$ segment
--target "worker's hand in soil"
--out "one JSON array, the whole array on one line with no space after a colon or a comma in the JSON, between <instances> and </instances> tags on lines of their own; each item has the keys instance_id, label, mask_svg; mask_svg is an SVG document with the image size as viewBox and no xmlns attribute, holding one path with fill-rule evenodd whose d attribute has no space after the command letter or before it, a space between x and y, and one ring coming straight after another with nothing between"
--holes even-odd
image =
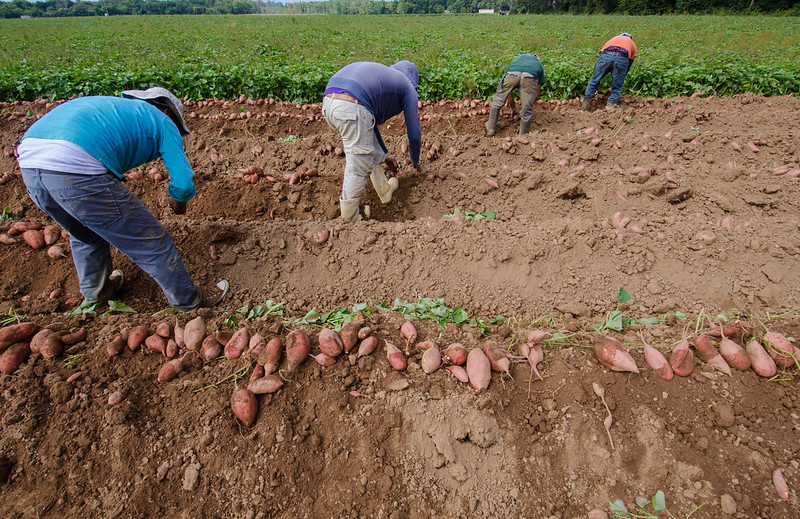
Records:
<instances>
[{"instance_id":1,"label":"worker's hand in soil","mask_svg":"<svg viewBox=\"0 0 800 519\"><path fill-rule=\"evenodd\" d=\"M187 202L180 202L170 198L170 206L174 214L179 215L185 214L187 206Z\"/></svg>"},{"instance_id":2,"label":"worker's hand in soil","mask_svg":"<svg viewBox=\"0 0 800 519\"><path fill-rule=\"evenodd\" d=\"M384 163L387 169L393 173L397 173L398 169L398 164L396 160L392 155L388 154L385 156L385 160Z\"/></svg>"}]
</instances>

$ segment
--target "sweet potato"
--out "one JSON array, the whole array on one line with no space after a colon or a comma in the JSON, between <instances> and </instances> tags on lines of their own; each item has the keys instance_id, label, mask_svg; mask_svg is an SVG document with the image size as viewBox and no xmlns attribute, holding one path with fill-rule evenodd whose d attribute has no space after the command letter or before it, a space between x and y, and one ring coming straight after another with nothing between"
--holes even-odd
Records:
<instances>
[{"instance_id":1,"label":"sweet potato","mask_svg":"<svg viewBox=\"0 0 800 519\"><path fill-rule=\"evenodd\" d=\"M58 356L64 351L64 344L58 334L51 334L45 338L40 347L39 352L43 358L48 359Z\"/></svg>"},{"instance_id":2,"label":"sweet potato","mask_svg":"<svg viewBox=\"0 0 800 519\"><path fill-rule=\"evenodd\" d=\"M258 357L258 362L264 366L265 374L269 375L275 371L278 367L282 356L283 348L283 343L279 337L275 337L268 341L262 353Z\"/></svg>"},{"instance_id":3,"label":"sweet potato","mask_svg":"<svg viewBox=\"0 0 800 519\"><path fill-rule=\"evenodd\" d=\"M435 372L442 365L442 356L438 347L432 347L425 350L421 360L421 366L424 372L428 374Z\"/></svg>"},{"instance_id":4,"label":"sweet potato","mask_svg":"<svg viewBox=\"0 0 800 519\"><path fill-rule=\"evenodd\" d=\"M343 325L339 333L344 352L348 354L354 350L358 342L359 337L358 336L359 329L357 324L352 321Z\"/></svg>"},{"instance_id":5,"label":"sweet potato","mask_svg":"<svg viewBox=\"0 0 800 519\"><path fill-rule=\"evenodd\" d=\"M238 388L233 391L231 399L231 407L234 414L244 425L249 427L254 423L258 413L258 402L254 395L250 390L243 388Z\"/></svg>"},{"instance_id":6,"label":"sweet potato","mask_svg":"<svg viewBox=\"0 0 800 519\"><path fill-rule=\"evenodd\" d=\"M751 369L757 374L762 377L768 378L774 376L777 371L777 367L774 361L755 337L747 343L746 350L751 360Z\"/></svg>"},{"instance_id":7,"label":"sweet potato","mask_svg":"<svg viewBox=\"0 0 800 519\"><path fill-rule=\"evenodd\" d=\"M200 347L207 333L207 329L206 324L202 317L198 316L187 323L184 329L183 340L186 348L190 351L197 351Z\"/></svg>"},{"instance_id":8,"label":"sweet potato","mask_svg":"<svg viewBox=\"0 0 800 519\"><path fill-rule=\"evenodd\" d=\"M119 332L106 346L106 351L109 356L115 356L120 355L123 351L127 343L127 337Z\"/></svg>"},{"instance_id":9,"label":"sweet potato","mask_svg":"<svg viewBox=\"0 0 800 519\"><path fill-rule=\"evenodd\" d=\"M601 364L614 371L639 373L638 367L630 354L616 339L606 336L595 337L594 350L597 358Z\"/></svg>"},{"instance_id":10,"label":"sweet potato","mask_svg":"<svg viewBox=\"0 0 800 519\"><path fill-rule=\"evenodd\" d=\"M227 359L235 359L240 357L247 347L249 343L249 332L247 327L242 327L236 331L224 347L224 354Z\"/></svg>"},{"instance_id":11,"label":"sweet potato","mask_svg":"<svg viewBox=\"0 0 800 519\"><path fill-rule=\"evenodd\" d=\"M443 353L443 361L448 364L463 366L466 363L467 355L466 347L462 344L458 343L453 343L446 348Z\"/></svg>"},{"instance_id":12,"label":"sweet potato","mask_svg":"<svg viewBox=\"0 0 800 519\"><path fill-rule=\"evenodd\" d=\"M358 339L362 340L366 338L371 335L372 331L370 327L368 326L362 326L358 331Z\"/></svg>"},{"instance_id":13,"label":"sweet potato","mask_svg":"<svg viewBox=\"0 0 800 519\"><path fill-rule=\"evenodd\" d=\"M466 370L462 366L458 365L450 365L445 368L453 374L457 380L463 383L469 383L469 377Z\"/></svg>"},{"instance_id":14,"label":"sweet potato","mask_svg":"<svg viewBox=\"0 0 800 519\"><path fill-rule=\"evenodd\" d=\"M184 327L180 326L178 319L176 318L175 324L173 329L174 335L174 339L179 348L185 348L184 335Z\"/></svg>"},{"instance_id":15,"label":"sweet potato","mask_svg":"<svg viewBox=\"0 0 800 519\"><path fill-rule=\"evenodd\" d=\"M283 381L279 376L272 374L251 381L248 385L248 389L254 394L267 394L274 393L280 389L283 385Z\"/></svg>"},{"instance_id":16,"label":"sweet potato","mask_svg":"<svg viewBox=\"0 0 800 519\"><path fill-rule=\"evenodd\" d=\"M357 358L367 355L371 354L376 348L378 344L377 338L373 336L369 336L362 340L359 346L357 353Z\"/></svg>"},{"instance_id":17,"label":"sweet potato","mask_svg":"<svg viewBox=\"0 0 800 519\"><path fill-rule=\"evenodd\" d=\"M61 230L59 226L54 224L44 226L43 233L43 238L47 246L53 245L57 242L61 235Z\"/></svg>"},{"instance_id":18,"label":"sweet potato","mask_svg":"<svg viewBox=\"0 0 800 519\"><path fill-rule=\"evenodd\" d=\"M52 245L47 250L47 255L51 258L56 259L61 258L65 258L66 254L64 250L61 246L57 245Z\"/></svg>"},{"instance_id":19,"label":"sweet potato","mask_svg":"<svg viewBox=\"0 0 800 519\"><path fill-rule=\"evenodd\" d=\"M17 221L8 229L7 234L13 236L24 233L29 230L38 230L42 229L42 224L39 222L35 222Z\"/></svg>"},{"instance_id":20,"label":"sweet potato","mask_svg":"<svg viewBox=\"0 0 800 519\"><path fill-rule=\"evenodd\" d=\"M750 369L752 364L749 356L745 350L735 342L723 336L720 341L719 350L720 354L727 363L730 366L737 370L744 371Z\"/></svg>"},{"instance_id":21,"label":"sweet potato","mask_svg":"<svg viewBox=\"0 0 800 519\"><path fill-rule=\"evenodd\" d=\"M31 352L36 353L40 352L41 345L46 337L52 334L54 332L47 328L43 328L36 333L30 340L30 348Z\"/></svg>"},{"instance_id":22,"label":"sweet potato","mask_svg":"<svg viewBox=\"0 0 800 519\"><path fill-rule=\"evenodd\" d=\"M336 358L327 355L322 352L316 355L310 355L318 364L322 366L327 367L334 365L336 361Z\"/></svg>"},{"instance_id":23,"label":"sweet potato","mask_svg":"<svg viewBox=\"0 0 800 519\"><path fill-rule=\"evenodd\" d=\"M23 231L22 236L23 240L31 247L35 249L43 249L46 245L42 231L36 230L28 230L24 232Z\"/></svg>"},{"instance_id":24,"label":"sweet potato","mask_svg":"<svg viewBox=\"0 0 800 519\"><path fill-rule=\"evenodd\" d=\"M71 346L83 341L85 341L88 335L88 330L84 327L82 327L76 331L72 333L62 334L60 337L65 346Z\"/></svg>"},{"instance_id":25,"label":"sweet potato","mask_svg":"<svg viewBox=\"0 0 800 519\"><path fill-rule=\"evenodd\" d=\"M0 356L0 373L14 373L18 368L28 357L30 353L30 349L28 343L15 343L8 347Z\"/></svg>"},{"instance_id":26,"label":"sweet potato","mask_svg":"<svg viewBox=\"0 0 800 519\"><path fill-rule=\"evenodd\" d=\"M119 403L126 398L127 394L127 390L123 389L110 393L107 400L108 405L111 406L115 405Z\"/></svg>"},{"instance_id":27,"label":"sweet potato","mask_svg":"<svg viewBox=\"0 0 800 519\"><path fill-rule=\"evenodd\" d=\"M298 368L309 356L311 351L311 347L309 338L305 331L301 329L296 329L289 333L286 338L286 342L285 346L287 363L287 371L291 372Z\"/></svg>"},{"instance_id":28,"label":"sweet potato","mask_svg":"<svg viewBox=\"0 0 800 519\"><path fill-rule=\"evenodd\" d=\"M401 326L400 330L402 336L406 339L407 343L411 343L413 344L416 340L417 336L417 332L415 327L410 321L405 321Z\"/></svg>"},{"instance_id":29,"label":"sweet potato","mask_svg":"<svg viewBox=\"0 0 800 519\"><path fill-rule=\"evenodd\" d=\"M709 322L709 335L716 337L728 336L729 337L739 334L747 335L750 331L750 325L747 323L737 319L737 320L720 324L710 321Z\"/></svg>"},{"instance_id":30,"label":"sweet potato","mask_svg":"<svg viewBox=\"0 0 800 519\"><path fill-rule=\"evenodd\" d=\"M179 358L173 359L165 363L161 368L157 377L158 382L165 382L173 380L177 375L183 371L185 358L188 353Z\"/></svg>"},{"instance_id":31,"label":"sweet potato","mask_svg":"<svg viewBox=\"0 0 800 519\"><path fill-rule=\"evenodd\" d=\"M251 375L249 381L251 383L255 380L264 377L266 373L262 364L256 363L252 370Z\"/></svg>"},{"instance_id":32,"label":"sweet potato","mask_svg":"<svg viewBox=\"0 0 800 519\"><path fill-rule=\"evenodd\" d=\"M25 342L35 335L40 329L39 325L29 322L25 322L0 328L0 353L5 350L9 346L18 342Z\"/></svg>"},{"instance_id":33,"label":"sweet potato","mask_svg":"<svg viewBox=\"0 0 800 519\"><path fill-rule=\"evenodd\" d=\"M531 330L527 335L527 342L535 345L549 338L553 335L548 332L541 330Z\"/></svg>"},{"instance_id":34,"label":"sweet potato","mask_svg":"<svg viewBox=\"0 0 800 519\"><path fill-rule=\"evenodd\" d=\"M155 334L165 339L171 338L172 333L172 328L170 324L166 321L162 321L157 324Z\"/></svg>"},{"instance_id":35,"label":"sweet potato","mask_svg":"<svg viewBox=\"0 0 800 519\"><path fill-rule=\"evenodd\" d=\"M693 371L694 367L694 355L690 347L688 339L686 335L688 329L688 325L684 328L682 340L673 350L669 360L674 373L676 375L685 377L690 375Z\"/></svg>"},{"instance_id":36,"label":"sweet potato","mask_svg":"<svg viewBox=\"0 0 800 519\"><path fill-rule=\"evenodd\" d=\"M343 343L338 334L334 330L327 328L323 328L320 332L318 338L320 349L322 353L330 357L334 358L341 354L344 349Z\"/></svg>"},{"instance_id":37,"label":"sweet potato","mask_svg":"<svg viewBox=\"0 0 800 519\"><path fill-rule=\"evenodd\" d=\"M672 368L663 354L658 350L650 345L645 341L640 330L640 336L644 346L644 351L646 363L651 367L662 380L668 381L673 379L674 373Z\"/></svg>"},{"instance_id":38,"label":"sweet potato","mask_svg":"<svg viewBox=\"0 0 800 519\"><path fill-rule=\"evenodd\" d=\"M510 376L510 360L507 353L494 342L489 342L483 346L483 351L490 362L491 370L496 372L505 373Z\"/></svg>"},{"instance_id":39,"label":"sweet potato","mask_svg":"<svg viewBox=\"0 0 800 519\"><path fill-rule=\"evenodd\" d=\"M432 348L439 349L439 346L435 342L430 340L426 340L418 343L417 344L418 349L424 352L425 351Z\"/></svg>"},{"instance_id":40,"label":"sweet potato","mask_svg":"<svg viewBox=\"0 0 800 519\"><path fill-rule=\"evenodd\" d=\"M783 335L777 332L767 331L762 338L764 346L770 355L774 360L777 367L786 368L795 365L796 355L794 345Z\"/></svg>"},{"instance_id":41,"label":"sweet potato","mask_svg":"<svg viewBox=\"0 0 800 519\"><path fill-rule=\"evenodd\" d=\"M471 350L467 356L466 369L469 381L473 388L479 391L484 390L488 388L491 380L491 364L489 360L482 349L476 347Z\"/></svg>"},{"instance_id":42,"label":"sweet potato","mask_svg":"<svg viewBox=\"0 0 800 519\"><path fill-rule=\"evenodd\" d=\"M776 469L773 473L773 482L777 492L779 496L782 500L788 500L790 495L788 486L782 473L781 469Z\"/></svg>"},{"instance_id":43,"label":"sweet potato","mask_svg":"<svg viewBox=\"0 0 800 519\"><path fill-rule=\"evenodd\" d=\"M731 372L730 368L714 346L708 336L704 334L700 334L694 341L695 348L699 358L710 365L715 369L724 373L730 376Z\"/></svg>"},{"instance_id":44,"label":"sweet potato","mask_svg":"<svg viewBox=\"0 0 800 519\"><path fill-rule=\"evenodd\" d=\"M200 355L204 360L209 361L221 355L222 353L222 346L214 335L208 335L203 340L200 347ZM193 349L188 351L194 351Z\"/></svg>"},{"instance_id":45,"label":"sweet potato","mask_svg":"<svg viewBox=\"0 0 800 519\"><path fill-rule=\"evenodd\" d=\"M143 325L138 325L133 328L129 333L127 338L127 342L128 348L132 351L137 351L145 341L149 333L147 327Z\"/></svg>"},{"instance_id":46,"label":"sweet potato","mask_svg":"<svg viewBox=\"0 0 800 519\"><path fill-rule=\"evenodd\" d=\"M179 349L176 342L170 337L167 341L164 353L164 356L171 359L176 357L177 353L178 353Z\"/></svg>"},{"instance_id":47,"label":"sweet potato","mask_svg":"<svg viewBox=\"0 0 800 519\"><path fill-rule=\"evenodd\" d=\"M264 350L266 346L267 342L265 338L257 333L250 337L250 338L246 352L246 354L254 358L258 358Z\"/></svg>"},{"instance_id":48,"label":"sweet potato","mask_svg":"<svg viewBox=\"0 0 800 519\"><path fill-rule=\"evenodd\" d=\"M159 335L154 334L148 336L145 340L145 345L148 351L164 354L166 349L166 340Z\"/></svg>"},{"instance_id":49,"label":"sweet potato","mask_svg":"<svg viewBox=\"0 0 800 519\"><path fill-rule=\"evenodd\" d=\"M0 233L0 243L7 245L15 244L17 241L14 237L10 236L6 233Z\"/></svg>"},{"instance_id":50,"label":"sweet potato","mask_svg":"<svg viewBox=\"0 0 800 519\"><path fill-rule=\"evenodd\" d=\"M406 369L407 365L407 361L402 351L393 344L385 340L387 358L391 366L396 370L401 371Z\"/></svg>"}]
</instances>

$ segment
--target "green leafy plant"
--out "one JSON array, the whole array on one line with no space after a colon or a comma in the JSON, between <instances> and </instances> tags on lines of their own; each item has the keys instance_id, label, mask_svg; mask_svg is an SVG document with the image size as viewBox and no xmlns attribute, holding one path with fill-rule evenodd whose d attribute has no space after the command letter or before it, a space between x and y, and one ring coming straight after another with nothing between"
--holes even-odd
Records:
<instances>
[{"instance_id":1,"label":"green leafy plant","mask_svg":"<svg viewBox=\"0 0 800 519\"><path fill-rule=\"evenodd\" d=\"M20 314L16 313L11 307L7 312L7 313L0 317L0 327L4 327L12 324L16 324L21 322L27 318L27 316Z\"/></svg>"},{"instance_id":2,"label":"green leafy plant","mask_svg":"<svg viewBox=\"0 0 800 519\"><path fill-rule=\"evenodd\" d=\"M313 308L302 318L296 321L299 324L307 324L319 326L332 326L334 330L339 331L343 324L350 322L355 315L360 311L364 312L368 309L366 303L355 304L352 309L341 308L329 311L321 315Z\"/></svg>"},{"instance_id":3,"label":"green leafy plant","mask_svg":"<svg viewBox=\"0 0 800 519\"><path fill-rule=\"evenodd\" d=\"M631 320L623 319L621 310L619 309L620 305L630 300L631 298L630 294L621 287L618 294L617 305L615 309L607 314L604 322L599 324L592 325L600 332L608 329L618 331L622 331L624 324L631 324Z\"/></svg>"},{"instance_id":4,"label":"green leafy plant","mask_svg":"<svg viewBox=\"0 0 800 519\"><path fill-rule=\"evenodd\" d=\"M79 353L77 354L68 355L65 359L63 364L65 368L70 367L74 367L80 364L85 358L88 355L84 353Z\"/></svg>"},{"instance_id":5,"label":"green leafy plant","mask_svg":"<svg viewBox=\"0 0 800 519\"><path fill-rule=\"evenodd\" d=\"M85 314L94 316L97 315L97 308L99 305L99 303L92 303L85 299L80 305L73 309L66 312L65 311L65 315L70 316Z\"/></svg>"},{"instance_id":6,"label":"green leafy plant","mask_svg":"<svg viewBox=\"0 0 800 519\"><path fill-rule=\"evenodd\" d=\"M137 313L137 311L131 307L124 303L114 300L108 300L109 309L102 315L107 315L115 312L128 313Z\"/></svg>"},{"instance_id":7,"label":"green leafy plant","mask_svg":"<svg viewBox=\"0 0 800 519\"><path fill-rule=\"evenodd\" d=\"M633 519L657 519L662 512L666 514L665 517L675 519L675 516L666 509L666 504L664 492L659 489L652 498L648 499L641 497L635 497L636 509L630 512L621 498L609 503L610 510L614 517L618 518ZM701 504L692 510L685 517L685 519L689 518L705 504Z\"/></svg>"},{"instance_id":8,"label":"green leafy plant","mask_svg":"<svg viewBox=\"0 0 800 519\"><path fill-rule=\"evenodd\" d=\"M283 143L293 142L297 140L297 137L291 134L286 137L282 137L277 139L276 140Z\"/></svg>"},{"instance_id":9,"label":"green leafy plant","mask_svg":"<svg viewBox=\"0 0 800 519\"><path fill-rule=\"evenodd\" d=\"M10 206L6 205L0 214L0 221L5 221L14 219L18 218L10 211Z\"/></svg>"},{"instance_id":10,"label":"green leafy plant","mask_svg":"<svg viewBox=\"0 0 800 519\"><path fill-rule=\"evenodd\" d=\"M456 207L455 206L453 214L444 215L444 218L451 218L457 215L462 214L464 215L466 221L469 222L485 220L495 220L496 215L495 211L491 210L487 210L483 212L477 212L466 210L463 211Z\"/></svg>"},{"instance_id":11,"label":"green leafy plant","mask_svg":"<svg viewBox=\"0 0 800 519\"><path fill-rule=\"evenodd\" d=\"M259 317L274 316L281 318L285 317L284 307L284 303L276 303L271 300L267 300L264 305L257 304L251 308L247 305L240 308L225 319L224 324L229 327L235 327L242 319L250 321Z\"/></svg>"}]
</instances>

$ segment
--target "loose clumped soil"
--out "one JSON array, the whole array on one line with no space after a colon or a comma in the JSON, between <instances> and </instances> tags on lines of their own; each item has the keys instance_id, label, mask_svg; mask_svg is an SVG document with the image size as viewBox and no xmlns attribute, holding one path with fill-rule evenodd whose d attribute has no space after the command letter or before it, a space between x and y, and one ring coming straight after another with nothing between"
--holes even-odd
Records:
<instances>
[{"instance_id":1,"label":"loose clumped soil","mask_svg":"<svg viewBox=\"0 0 800 519\"><path fill-rule=\"evenodd\" d=\"M141 167L126 184L170 230L191 274L200 285L229 279L232 292L218 308L185 314L155 314L168 306L159 286L115 250L115 266L125 271L126 283L117 298L139 312L66 316L80 300L71 258L53 259L21 242L0 246L0 312L25 314L36 324L69 331L85 325L89 337L53 360L34 354L14 373L0 376L0 515L7 517L345 518L500 517L581 518L619 498L629 505L662 489L673 516L707 518L796 518L800 512L799 384L795 370L781 370L770 382L751 371L723 375L699 360L693 375L664 382L645 364L640 336L669 356L688 323L690 338L709 328L703 316L747 319L758 337L764 330L754 317L787 336L800 336L799 300L800 208L800 100L746 95L727 98L624 99L627 109L580 111L578 101L536 104L532 135L516 138L519 122L502 116L496 137L484 137L485 103L462 101L425 104L420 111L423 134L423 174L401 159L400 187L391 205L383 206L368 186L369 220L353 224L336 219L344 160L339 137L322 120L320 108L257 100L186 102L190 134L184 141L199 191L184 217L170 214L165 183L149 180L150 168L166 173L161 162ZM327 369L310 359L285 378L280 391L259 397L260 409L253 427L239 425L229 408L232 390L247 383L250 358L203 363L197 355L173 382L156 382L163 356L138 352L109 357L105 347L119 331L204 316L211 331L223 328L234 309L283 302L287 318L369 303L364 319L381 341L370 357L342 356ZM421 352L411 345L408 370L395 372L386 360L384 339L405 348L399 329L405 316L376 309L378 302L415 301L436 298L487 323L490 339L476 326L415 321L420 339L479 348L491 340L514 353L532 327L569 337L545 344L540 379L529 384L529 364L513 361L510 376L495 373L487 391L477 392L442 369L428 375L420 368ZM19 178L13 151L24 130L51 105L40 101L0 106L0 203L25 220L52 223L31 203ZM627 319L662 318L653 324L627 324L622 333L607 331L630 349L641 374L611 372L595 360L590 333L616 308L620 286L633 297L618 308ZM246 322L251 333L284 337L296 324L271 315ZM389 149L402 158L406 140L400 116L381 128ZM612 416L613 451L603 423L607 413L591 384L602 385ZM496 212L495 220L468 221L462 216L447 218L455 210ZM780 500L771 477L780 468L790 487L789 500ZM264 170L251 185L240 171L254 165ZM306 325L315 354L318 328ZM111 406L107 397L120 390L126 396Z\"/></svg>"}]
</instances>

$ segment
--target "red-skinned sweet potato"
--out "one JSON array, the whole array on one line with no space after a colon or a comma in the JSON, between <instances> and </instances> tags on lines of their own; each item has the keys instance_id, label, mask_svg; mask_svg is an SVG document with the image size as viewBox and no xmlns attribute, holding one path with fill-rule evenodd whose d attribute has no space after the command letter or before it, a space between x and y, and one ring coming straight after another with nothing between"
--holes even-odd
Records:
<instances>
[{"instance_id":1,"label":"red-skinned sweet potato","mask_svg":"<svg viewBox=\"0 0 800 519\"><path fill-rule=\"evenodd\" d=\"M250 390L243 388L238 388L234 390L231 399L231 407L234 414L244 425L249 427L254 423L258 413L258 402L254 395Z\"/></svg>"},{"instance_id":2,"label":"red-skinned sweet potato","mask_svg":"<svg viewBox=\"0 0 800 519\"><path fill-rule=\"evenodd\" d=\"M465 383L469 383L469 377L466 370L462 366L458 365L450 365L445 368L452 373L459 382Z\"/></svg>"},{"instance_id":3,"label":"red-skinned sweet potato","mask_svg":"<svg viewBox=\"0 0 800 519\"><path fill-rule=\"evenodd\" d=\"M200 347L200 355L204 360L209 361L221 355L222 353L222 346L214 335L208 335L203 340Z\"/></svg>"},{"instance_id":4,"label":"red-skinned sweet potato","mask_svg":"<svg viewBox=\"0 0 800 519\"><path fill-rule=\"evenodd\" d=\"M51 224L44 227L43 232L43 237L46 245L49 246L55 244L59 239L61 235L61 230L59 226L55 224Z\"/></svg>"},{"instance_id":5,"label":"red-skinned sweet potato","mask_svg":"<svg viewBox=\"0 0 800 519\"><path fill-rule=\"evenodd\" d=\"M38 230L42 229L42 224L39 222L17 221L8 229L7 234L13 236L24 233L25 231L32 230Z\"/></svg>"},{"instance_id":6,"label":"red-skinned sweet potato","mask_svg":"<svg viewBox=\"0 0 800 519\"><path fill-rule=\"evenodd\" d=\"M234 331L230 330L216 330L213 334L219 343L224 347L225 347L234 335Z\"/></svg>"},{"instance_id":7,"label":"red-skinned sweet potato","mask_svg":"<svg viewBox=\"0 0 800 519\"><path fill-rule=\"evenodd\" d=\"M170 381L177 377L183 370L185 365L184 361L186 356L186 353L182 357L170 360L163 365L160 370L157 378L158 382L165 382Z\"/></svg>"},{"instance_id":8,"label":"red-skinned sweet potato","mask_svg":"<svg viewBox=\"0 0 800 519\"><path fill-rule=\"evenodd\" d=\"M392 367L396 370L401 371L405 370L407 366L407 361L402 351L393 344L385 341L386 345L386 349L387 359Z\"/></svg>"},{"instance_id":9,"label":"red-skinned sweet potato","mask_svg":"<svg viewBox=\"0 0 800 519\"><path fill-rule=\"evenodd\" d=\"M167 321L162 321L157 324L156 328L155 333L165 339L169 339L172 335L172 326Z\"/></svg>"},{"instance_id":10,"label":"red-skinned sweet potato","mask_svg":"<svg viewBox=\"0 0 800 519\"><path fill-rule=\"evenodd\" d=\"M421 361L421 367L426 374L434 373L442 364L442 356L438 347L430 347L424 351Z\"/></svg>"},{"instance_id":11,"label":"red-skinned sweet potato","mask_svg":"<svg viewBox=\"0 0 800 519\"><path fill-rule=\"evenodd\" d=\"M166 350L166 341L163 337L159 335L154 334L149 336L145 340L145 345L148 351L164 354Z\"/></svg>"},{"instance_id":12,"label":"red-skinned sweet potato","mask_svg":"<svg viewBox=\"0 0 800 519\"><path fill-rule=\"evenodd\" d=\"M357 353L357 358L367 355L369 355L374 352L378 344L377 338L373 336L369 336L362 340L359 346Z\"/></svg>"},{"instance_id":13,"label":"red-skinned sweet potato","mask_svg":"<svg viewBox=\"0 0 800 519\"><path fill-rule=\"evenodd\" d=\"M31 322L25 322L0 328L0 353L13 344L27 341L35 335L40 329L39 325Z\"/></svg>"},{"instance_id":14,"label":"red-skinned sweet potato","mask_svg":"<svg viewBox=\"0 0 800 519\"><path fill-rule=\"evenodd\" d=\"M262 336L257 333L250 337L250 338L246 352L250 357L255 358L259 357L266 347L267 343L266 339Z\"/></svg>"},{"instance_id":15,"label":"red-skinned sweet potato","mask_svg":"<svg viewBox=\"0 0 800 519\"><path fill-rule=\"evenodd\" d=\"M774 360L777 367L782 368L790 367L795 365L796 354L794 345L783 335L777 332L769 331L762 336L763 344L766 350Z\"/></svg>"},{"instance_id":16,"label":"red-skinned sweet potato","mask_svg":"<svg viewBox=\"0 0 800 519\"><path fill-rule=\"evenodd\" d=\"M44 341L45 338L54 332L48 328L43 328L36 333L30 340L30 348L31 352L36 353L40 352L41 345Z\"/></svg>"},{"instance_id":17,"label":"red-skinned sweet potato","mask_svg":"<svg viewBox=\"0 0 800 519\"><path fill-rule=\"evenodd\" d=\"M359 329L356 323L352 321L343 325L339 333L344 352L348 354L353 351L358 343L358 335Z\"/></svg>"},{"instance_id":18,"label":"red-skinned sweet potato","mask_svg":"<svg viewBox=\"0 0 800 519\"><path fill-rule=\"evenodd\" d=\"M362 326L358 331L358 339L362 340L367 338L367 337L371 335L372 331L372 329L368 326Z\"/></svg>"},{"instance_id":19,"label":"red-skinned sweet potato","mask_svg":"<svg viewBox=\"0 0 800 519\"><path fill-rule=\"evenodd\" d=\"M48 359L58 356L64 351L64 344L58 334L51 334L45 338L40 347L39 352L43 358Z\"/></svg>"},{"instance_id":20,"label":"red-skinned sweet potato","mask_svg":"<svg viewBox=\"0 0 800 519\"><path fill-rule=\"evenodd\" d=\"M291 372L298 368L309 356L311 351L311 347L309 338L305 331L301 329L296 329L289 333L286 338L286 347L287 371Z\"/></svg>"},{"instance_id":21,"label":"red-skinned sweet potato","mask_svg":"<svg viewBox=\"0 0 800 519\"><path fill-rule=\"evenodd\" d=\"M30 349L28 343L15 343L8 347L0 356L0 373L14 373L19 367L28 357L30 353Z\"/></svg>"},{"instance_id":22,"label":"red-skinned sweet potato","mask_svg":"<svg viewBox=\"0 0 800 519\"><path fill-rule=\"evenodd\" d=\"M319 346L322 353L330 357L334 358L341 354L344 349L343 343L338 334L332 329L325 328L320 331L318 339L319 341Z\"/></svg>"},{"instance_id":23,"label":"red-skinned sweet potato","mask_svg":"<svg viewBox=\"0 0 800 519\"><path fill-rule=\"evenodd\" d=\"M88 335L88 330L84 327L82 327L76 331L71 333L63 334L60 336L61 340L65 346L71 346L83 341L85 341Z\"/></svg>"},{"instance_id":24,"label":"red-skinned sweet potato","mask_svg":"<svg viewBox=\"0 0 800 519\"><path fill-rule=\"evenodd\" d=\"M128 348L132 351L137 351L145 341L149 333L147 327L143 325L138 325L133 328L128 334L127 342Z\"/></svg>"},{"instance_id":25,"label":"red-skinned sweet potato","mask_svg":"<svg viewBox=\"0 0 800 519\"><path fill-rule=\"evenodd\" d=\"M686 333L688 329L688 324L684 329L682 340L680 342L673 350L669 360L674 373L676 375L685 377L690 375L693 371L694 367L694 355L691 349Z\"/></svg>"},{"instance_id":26,"label":"red-skinned sweet potato","mask_svg":"<svg viewBox=\"0 0 800 519\"><path fill-rule=\"evenodd\" d=\"M607 336L595 337L594 349L596 356L600 363L613 371L639 373L638 367L629 352L615 339Z\"/></svg>"},{"instance_id":27,"label":"red-skinned sweet potato","mask_svg":"<svg viewBox=\"0 0 800 519\"><path fill-rule=\"evenodd\" d=\"M198 351L207 333L207 329L206 324L202 317L198 316L188 322L184 328L183 339L184 344L187 350L192 351Z\"/></svg>"},{"instance_id":28,"label":"red-skinned sweet potato","mask_svg":"<svg viewBox=\"0 0 800 519\"><path fill-rule=\"evenodd\" d=\"M731 372L730 368L718 351L713 345L709 337L705 334L701 334L695 338L694 344L699 358L710 365L715 369L724 373L730 376Z\"/></svg>"},{"instance_id":29,"label":"red-skinned sweet potato","mask_svg":"<svg viewBox=\"0 0 800 519\"><path fill-rule=\"evenodd\" d=\"M443 351L443 361L448 364L463 366L466 362L467 358L467 351L465 346L460 343L452 343Z\"/></svg>"},{"instance_id":30,"label":"red-skinned sweet potato","mask_svg":"<svg viewBox=\"0 0 800 519\"><path fill-rule=\"evenodd\" d=\"M28 230L24 232L23 231L22 236L23 240L30 246L35 249L42 249L46 246L45 241L42 231L38 230Z\"/></svg>"},{"instance_id":31,"label":"red-skinned sweet potato","mask_svg":"<svg viewBox=\"0 0 800 519\"><path fill-rule=\"evenodd\" d=\"M469 381L473 388L479 391L487 389L491 380L491 364L489 360L482 349L476 347L471 350L467 356L466 369Z\"/></svg>"},{"instance_id":32,"label":"red-skinned sweet potato","mask_svg":"<svg viewBox=\"0 0 800 519\"><path fill-rule=\"evenodd\" d=\"M262 353L258 357L258 362L264 366L265 374L269 375L275 371L279 366L283 351L283 343L279 337L275 337L268 341Z\"/></svg>"},{"instance_id":33,"label":"red-skinned sweet potato","mask_svg":"<svg viewBox=\"0 0 800 519\"><path fill-rule=\"evenodd\" d=\"M109 356L115 356L120 355L123 351L127 344L127 337L119 332L106 346L106 351Z\"/></svg>"},{"instance_id":34,"label":"red-skinned sweet potato","mask_svg":"<svg viewBox=\"0 0 800 519\"><path fill-rule=\"evenodd\" d=\"M224 354L226 358L231 359L239 358L249 344L249 333L246 327L242 327L235 332L224 348Z\"/></svg>"},{"instance_id":35,"label":"red-skinned sweet potato","mask_svg":"<svg viewBox=\"0 0 800 519\"><path fill-rule=\"evenodd\" d=\"M751 360L752 365L751 368L757 374L762 377L768 378L774 376L777 372L777 367L774 361L756 338L751 338L751 340L747 343L746 350Z\"/></svg>"},{"instance_id":36,"label":"red-skinned sweet potato","mask_svg":"<svg viewBox=\"0 0 800 519\"><path fill-rule=\"evenodd\" d=\"M336 358L327 355L321 352L321 353L314 355L310 356L320 365L326 367L333 366L336 362Z\"/></svg>"},{"instance_id":37,"label":"red-skinned sweet potato","mask_svg":"<svg viewBox=\"0 0 800 519\"><path fill-rule=\"evenodd\" d=\"M745 349L735 342L723 336L720 341L719 350L720 354L725 360L728 365L733 368L741 371L745 371L751 368L751 360Z\"/></svg>"},{"instance_id":38,"label":"red-skinned sweet potato","mask_svg":"<svg viewBox=\"0 0 800 519\"><path fill-rule=\"evenodd\" d=\"M248 388L253 394L267 394L274 393L280 389L283 385L283 380L278 376L273 374L269 374L254 380L249 383Z\"/></svg>"}]
</instances>

